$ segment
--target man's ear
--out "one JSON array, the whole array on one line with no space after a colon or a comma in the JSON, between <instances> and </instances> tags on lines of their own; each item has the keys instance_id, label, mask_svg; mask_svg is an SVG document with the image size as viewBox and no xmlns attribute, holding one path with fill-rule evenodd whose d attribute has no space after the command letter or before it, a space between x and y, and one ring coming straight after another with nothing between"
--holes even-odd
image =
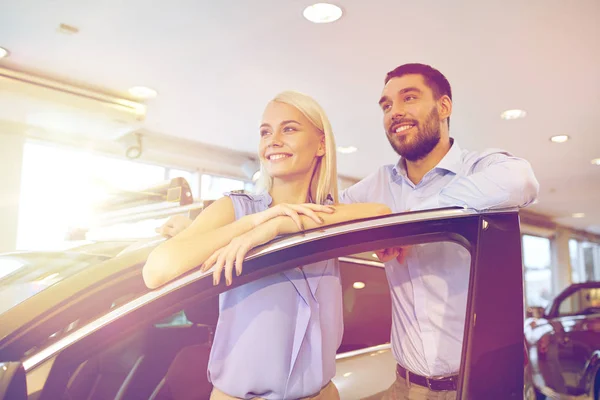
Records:
<instances>
[{"instance_id":1,"label":"man's ear","mask_svg":"<svg viewBox=\"0 0 600 400\"><path fill-rule=\"evenodd\" d=\"M438 101L438 112L440 120L441 121L442 121L450 117L452 112L452 100L446 95L442 95Z\"/></svg>"}]
</instances>

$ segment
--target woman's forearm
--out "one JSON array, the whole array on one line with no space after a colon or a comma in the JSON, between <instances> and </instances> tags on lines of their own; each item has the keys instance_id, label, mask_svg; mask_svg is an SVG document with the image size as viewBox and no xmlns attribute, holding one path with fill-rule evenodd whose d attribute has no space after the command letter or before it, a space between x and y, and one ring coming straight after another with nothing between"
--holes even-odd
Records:
<instances>
[{"instance_id":1,"label":"woman's forearm","mask_svg":"<svg viewBox=\"0 0 600 400\"><path fill-rule=\"evenodd\" d=\"M144 281L147 287L155 288L199 266L216 251L230 243L232 239L254 229L254 223L252 218L245 216L234 222L211 231L195 235L184 232L161 244L150 254L142 271Z\"/></svg>"},{"instance_id":2,"label":"woman's forearm","mask_svg":"<svg viewBox=\"0 0 600 400\"><path fill-rule=\"evenodd\" d=\"M376 203L356 203L354 204L341 204L335 206L335 212L331 214L325 213L317 213L323 220L323 224L318 224L311 219L301 215L301 217L305 230L321 227L338 223L354 220L391 214L391 210L387 205ZM284 217L277 217L277 231L279 235L296 233L300 231L298 227L290 218Z\"/></svg>"}]
</instances>

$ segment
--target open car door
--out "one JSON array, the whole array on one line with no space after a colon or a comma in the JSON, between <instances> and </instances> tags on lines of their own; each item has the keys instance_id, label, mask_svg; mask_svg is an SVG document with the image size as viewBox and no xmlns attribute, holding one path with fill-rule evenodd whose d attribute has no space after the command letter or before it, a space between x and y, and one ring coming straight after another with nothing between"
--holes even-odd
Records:
<instances>
[{"instance_id":1,"label":"open car door","mask_svg":"<svg viewBox=\"0 0 600 400\"><path fill-rule=\"evenodd\" d=\"M253 251L245 261L243 274L233 280L233 286L213 286L211 274L195 270L160 288L142 293L46 346L40 344L26 354L22 350L31 349L31 336L26 332L0 349L0 356L11 357L10 361L22 361L29 382L36 382L36 388L28 388L30 396L40 400L60 398L67 395L73 398L91 398L98 389L112 397L128 398L128 392L148 399L168 381L174 357L196 346L210 346L210 328L202 344L198 334L187 335L185 329L214 326L216 316L210 307L220 293L269 275L289 272L302 273L302 266L328 259L344 260L357 254L371 254L380 248L405 247L409 258L416 257L429 268L423 271L436 279L446 298L458 298L460 307L427 310L432 322L463 333L452 351L461 356L457 384L458 399L517 399L523 397L524 377L523 325L523 295L521 249L518 212L477 212L460 209L441 209L374 218L340 224L279 239ZM353 282L356 275L349 275L340 262L343 291L345 330L340 348L351 350L379 343L382 336L378 330L372 339L368 330L361 329L359 310L366 308L371 315L367 324L391 318L389 304L379 307L377 294L390 293L386 281L381 277ZM395 374L389 358L378 364L376 355L387 350L378 346L368 363L361 361L361 352L345 354L343 375L333 379L343 399L355 399L381 394L393 381ZM47 323L49 333L55 332L55 326L71 322L57 310L36 326L37 336ZM199 315L172 329L174 323L158 323L164 319L190 309L201 310ZM142 263L127 272L128 282L138 273L140 281ZM174 348L166 357L165 346L153 345L156 338ZM427 351L436 355L441 345L434 340ZM194 383L206 378L205 368L194 367L199 371ZM379 379L372 379L378 365L387 372ZM451 277L460 287L444 284ZM195 384L187 389L178 384L178 390L194 391ZM437 265L448 264L448 260L456 260L438 271ZM190 341L172 339L178 335ZM192 370L184 365L179 371ZM88 376L80 371L93 371Z\"/></svg>"}]
</instances>

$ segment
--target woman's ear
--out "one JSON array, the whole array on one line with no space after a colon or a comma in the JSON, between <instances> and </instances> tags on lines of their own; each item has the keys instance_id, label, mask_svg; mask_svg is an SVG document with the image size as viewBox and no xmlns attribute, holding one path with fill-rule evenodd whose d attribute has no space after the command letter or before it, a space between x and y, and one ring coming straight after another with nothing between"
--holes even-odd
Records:
<instances>
[{"instance_id":1,"label":"woman's ear","mask_svg":"<svg viewBox=\"0 0 600 400\"><path fill-rule=\"evenodd\" d=\"M321 157L325 155L326 153L325 136L323 135L320 140L318 149L317 150L317 156Z\"/></svg>"}]
</instances>

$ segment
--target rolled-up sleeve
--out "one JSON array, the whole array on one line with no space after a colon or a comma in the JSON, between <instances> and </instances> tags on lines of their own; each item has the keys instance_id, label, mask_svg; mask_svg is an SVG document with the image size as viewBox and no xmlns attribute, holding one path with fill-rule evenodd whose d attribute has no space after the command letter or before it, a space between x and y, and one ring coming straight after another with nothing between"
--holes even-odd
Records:
<instances>
[{"instance_id":1,"label":"rolled-up sleeve","mask_svg":"<svg viewBox=\"0 0 600 400\"><path fill-rule=\"evenodd\" d=\"M527 206L533 203L537 198L539 190L539 184L529 163L525 160L512 156L507 153L493 153L479 159L471 166L469 174L459 175L448 185L441 190L437 196L433 196L420 205L419 209L432 208L437 208L453 206L462 206L480 211L488 209L511 208L518 208Z\"/></svg>"}]
</instances>

